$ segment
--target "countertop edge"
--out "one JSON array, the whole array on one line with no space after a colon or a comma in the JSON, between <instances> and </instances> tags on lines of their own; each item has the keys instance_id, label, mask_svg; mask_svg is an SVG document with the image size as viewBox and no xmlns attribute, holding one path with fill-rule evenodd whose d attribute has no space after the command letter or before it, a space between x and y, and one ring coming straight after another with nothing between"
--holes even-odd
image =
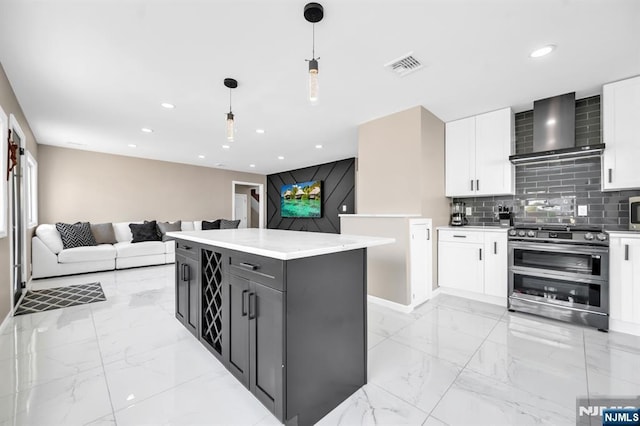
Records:
<instances>
[{"instance_id":1,"label":"countertop edge","mask_svg":"<svg viewBox=\"0 0 640 426\"><path fill-rule=\"evenodd\" d=\"M489 226L484 227L480 226L461 226L457 227L449 226L438 226L435 230L442 230L457 231L461 232L468 231L479 232L477 231L488 232L507 232L510 228L507 227Z\"/></svg>"},{"instance_id":2,"label":"countertop edge","mask_svg":"<svg viewBox=\"0 0 640 426\"><path fill-rule=\"evenodd\" d=\"M321 255L341 252L394 243L396 240L393 238L380 237L360 236L369 238L369 241L361 241L335 246L301 250L293 252L285 252L273 250L225 241L217 240L191 235L186 235L181 232L167 232L166 235L173 238L231 250L282 260L292 260ZM347 234L335 234L338 235L349 235ZM185 231L189 233L195 231Z\"/></svg>"}]
</instances>

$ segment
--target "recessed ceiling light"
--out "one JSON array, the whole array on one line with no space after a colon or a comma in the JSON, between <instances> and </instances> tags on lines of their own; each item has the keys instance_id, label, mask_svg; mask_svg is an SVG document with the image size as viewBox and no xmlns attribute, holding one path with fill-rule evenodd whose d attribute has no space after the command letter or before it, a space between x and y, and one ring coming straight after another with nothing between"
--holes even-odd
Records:
<instances>
[{"instance_id":1,"label":"recessed ceiling light","mask_svg":"<svg viewBox=\"0 0 640 426\"><path fill-rule=\"evenodd\" d=\"M254 168L257 166L254 164L250 164L249 166L250 168Z\"/></svg>"},{"instance_id":2,"label":"recessed ceiling light","mask_svg":"<svg viewBox=\"0 0 640 426\"><path fill-rule=\"evenodd\" d=\"M203 155L199 155L198 158L203 159L205 159L205 156Z\"/></svg>"},{"instance_id":3,"label":"recessed ceiling light","mask_svg":"<svg viewBox=\"0 0 640 426\"><path fill-rule=\"evenodd\" d=\"M283 156L278 156L277 158L280 160L284 160L285 157Z\"/></svg>"},{"instance_id":4,"label":"recessed ceiling light","mask_svg":"<svg viewBox=\"0 0 640 426\"><path fill-rule=\"evenodd\" d=\"M152 129L148 128L141 128L141 131L145 133L152 133L153 131Z\"/></svg>"},{"instance_id":5,"label":"recessed ceiling light","mask_svg":"<svg viewBox=\"0 0 640 426\"><path fill-rule=\"evenodd\" d=\"M318 149L322 149L323 147L324 146L319 144L314 146L316 147L314 148Z\"/></svg>"},{"instance_id":6,"label":"recessed ceiling light","mask_svg":"<svg viewBox=\"0 0 640 426\"><path fill-rule=\"evenodd\" d=\"M556 47L555 45L549 45L542 47L535 50L529 55L532 58L536 58L544 56L552 52Z\"/></svg>"},{"instance_id":7,"label":"recessed ceiling light","mask_svg":"<svg viewBox=\"0 0 640 426\"><path fill-rule=\"evenodd\" d=\"M174 109L175 107L175 105L170 103L164 102L160 104L162 105L161 106L167 109Z\"/></svg>"},{"instance_id":8,"label":"recessed ceiling light","mask_svg":"<svg viewBox=\"0 0 640 426\"><path fill-rule=\"evenodd\" d=\"M264 134L265 132L265 130L263 129L256 129L256 133L260 134Z\"/></svg>"},{"instance_id":9,"label":"recessed ceiling light","mask_svg":"<svg viewBox=\"0 0 640 426\"><path fill-rule=\"evenodd\" d=\"M128 144L128 147L132 148L136 148L138 146L135 144Z\"/></svg>"},{"instance_id":10,"label":"recessed ceiling light","mask_svg":"<svg viewBox=\"0 0 640 426\"><path fill-rule=\"evenodd\" d=\"M230 145L222 145L222 148L225 149L230 149Z\"/></svg>"}]
</instances>

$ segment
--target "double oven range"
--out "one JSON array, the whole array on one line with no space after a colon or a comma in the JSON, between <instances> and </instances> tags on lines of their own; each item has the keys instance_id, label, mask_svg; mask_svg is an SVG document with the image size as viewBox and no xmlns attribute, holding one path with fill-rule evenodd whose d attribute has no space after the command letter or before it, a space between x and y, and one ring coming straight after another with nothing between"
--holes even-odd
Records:
<instances>
[{"instance_id":1,"label":"double oven range","mask_svg":"<svg viewBox=\"0 0 640 426\"><path fill-rule=\"evenodd\" d=\"M509 297L508 304L510 310L536 314L564 321L592 326L604 331L608 329L609 285L609 242L608 235L598 228L578 227L558 227L554 226L534 227L519 226L509 230L508 250L509 258Z\"/></svg>"}]
</instances>

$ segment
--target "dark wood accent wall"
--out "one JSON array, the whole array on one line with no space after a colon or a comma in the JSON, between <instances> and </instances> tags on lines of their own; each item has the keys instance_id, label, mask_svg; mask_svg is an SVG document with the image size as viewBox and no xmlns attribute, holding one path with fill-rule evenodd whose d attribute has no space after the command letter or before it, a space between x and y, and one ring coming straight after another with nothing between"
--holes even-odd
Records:
<instances>
[{"instance_id":1,"label":"dark wood accent wall","mask_svg":"<svg viewBox=\"0 0 640 426\"><path fill-rule=\"evenodd\" d=\"M334 162L273 174L267 176L267 227L271 229L299 230L317 232L340 233L340 221L338 215L344 213L351 214L355 213L355 158L351 158ZM322 183L322 218L281 218L280 213L280 188L284 185L321 179ZM342 206L347 206L347 212L342 212Z\"/></svg>"}]
</instances>

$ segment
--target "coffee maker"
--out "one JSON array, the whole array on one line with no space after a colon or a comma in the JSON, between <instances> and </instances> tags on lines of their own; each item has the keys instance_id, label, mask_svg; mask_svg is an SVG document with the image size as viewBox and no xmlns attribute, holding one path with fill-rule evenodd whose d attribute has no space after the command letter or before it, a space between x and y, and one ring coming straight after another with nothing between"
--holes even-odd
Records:
<instances>
[{"instance_id":1,"label":"coffee maker","mask_svg":"<svg viewBox=\"0 0 640 426\"><path fill-rule=\"evenodd\" d=\"M466 217L466 210L464 202L451 202L451 215L450 226L460 226L467 225L468 221Z\"/></svg>"}]
</instances>

